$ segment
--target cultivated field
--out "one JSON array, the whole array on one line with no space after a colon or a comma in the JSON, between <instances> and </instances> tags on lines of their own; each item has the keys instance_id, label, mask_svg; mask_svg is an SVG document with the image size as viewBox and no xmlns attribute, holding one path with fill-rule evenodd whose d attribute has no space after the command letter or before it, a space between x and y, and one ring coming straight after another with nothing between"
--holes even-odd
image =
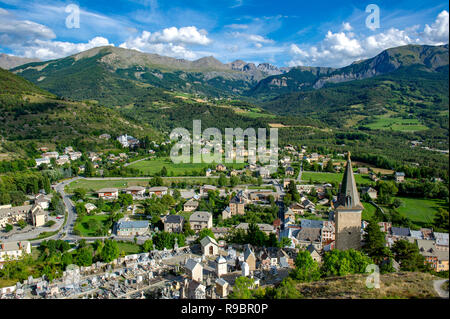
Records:
<instances>
[{"instance_id":1,"label":"cultivated field","mask_svg":"<svg viewBox=\"0 0 450 319\"><path fill-rule=\"evenodd\" d=\"M169 176L186 176L191 175L198 176L199 171L204 170L202 169L210 167L214 168L216 164L206 163L182 163L176 164L172 162L170 158L159 158L138 162L128 166L139 170L143 173L147 175L153 175L160 172L164 166L166 168ZM242 169L247 164L243 163L223 163L225 166L234 168L235 169Z\"/></svg>"},{"instance_id":2,"label":"cultivated field","mask_svg":"<svg viewBox=\"0 0 450 319\"><path fill-rule=\"evenodd\" d=\"M308 183L310 179L314 182L323 183L331 183L335 182L340 183L343 177L343 173L334 173L320 172L316 172L304 171L302 174L302 181ZM376 184L370 179L368 174L354 174L356 183L359 184Z\"/></svg>"},{"instance_id":3,"label":"cultivated field","mask_svg":"<svg viewBox=\"0 0 450 319\"><path fill-rule=\"evenodd\" d=\"M445 204L444 200L436 199L422 199L418 198L396 197L401 200L403 204L398 208L398 211L406 216L411 219L412 222L416 224L421 225L433 222L434 215L439 207L445 208Z\"/></svg>"},{"instance_id":4,"label":"cultivated field","mask_svg":"<svg viewBox=\"0 0 450 319\"><path fill-rule=\"evenodd\" d=\"M107 180L108 179L102 180L89 180L83 179L77 180L69 184L64 190L68 193L73 193L73 190L77 188L83 188L90 192L95 192L103 188L120 188L118 189L126 188L130 186L147 186L151 178L145 178L141 179L129 179Z\"/></svg>"},{"instance_id":5,"label":"cultivated field","mask_svg":"<svg viewBox=\"0 0 450 319\"><path fill-rule=\"evenodd\" d=\"M428 128L420 123L417 119L405 119L401 118L383 117L378 117L376 121L372 123L364 125L365 127L376 130L383 130L406 131L416 131L427 130Z\"/></svg>"}]
</instances>

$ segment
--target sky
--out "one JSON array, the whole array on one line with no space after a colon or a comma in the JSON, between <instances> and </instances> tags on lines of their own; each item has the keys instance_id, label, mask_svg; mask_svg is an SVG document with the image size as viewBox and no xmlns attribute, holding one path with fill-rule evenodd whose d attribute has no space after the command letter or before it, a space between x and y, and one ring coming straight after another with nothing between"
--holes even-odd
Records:
<instances>
[{"instance_id":1,"label":"sky","mask_svg":"<svg viewBox=\"0 0 450 319\"><path fill-rule=\"evenodd\" d=\"M437 45L449 43L449 6L447 1L437 0L378 1L350 0L346 1L324 0L320 1L254 0L143 0L116 1L112 0L79 1L42 0L0 0L0 52L18 56L46 60L64 57L99 46L109 45L190 60L212 55L225 64L238 59L258 64L266 62L279 66L316 66L339 67L348 65L357 60L373 57L387 48L410 44L422 44Z\"/></svg>"}]
</instances>

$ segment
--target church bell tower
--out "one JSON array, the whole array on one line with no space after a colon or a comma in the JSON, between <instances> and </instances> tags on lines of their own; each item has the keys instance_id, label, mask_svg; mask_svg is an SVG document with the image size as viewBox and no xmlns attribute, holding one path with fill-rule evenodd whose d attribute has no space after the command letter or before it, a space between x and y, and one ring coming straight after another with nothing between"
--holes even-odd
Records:
<instances>
[{"instance_id":1,"label":"church bell tower","mask_svg":"<svg viewBox=\"0 0 450 319\"><path fill-rule=\"evenodd\" d=\"M361 215L364 208L360 201L352 168L350 156L350 152L348 152L347 164L345 170L342 182L340 186L338 197L335 210L336 240L335 248L340 250L355 249L361 249Z\"/></svg>"}]
</instances>

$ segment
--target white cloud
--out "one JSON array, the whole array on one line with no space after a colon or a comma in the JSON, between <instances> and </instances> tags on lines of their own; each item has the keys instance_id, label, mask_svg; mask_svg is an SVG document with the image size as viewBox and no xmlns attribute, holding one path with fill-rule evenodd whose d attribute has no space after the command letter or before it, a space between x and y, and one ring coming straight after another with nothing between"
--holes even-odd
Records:
<instances>
[{"instance_id":1,"label":"white cloud","mask_svg":"<svg viewBox=\"0 0 450 319\"><path fill-rule=\"evenodd\" d=\"M391 28L386 31L369 36L361 35L358 36L351 32L352 28L350 24L346 22L341 26L343 31L335 33L328 31L324 39L315 45L301 47L295 44L291 45L288 51L291 56L291 61L287 63L290 66L305 65L314 66L325 66L340 67L348 65L357 60L370 58L389 48L411 44L430 44L434 45L448 43L449 14L445 10L440 13L435 21L431 26L425 25L423 33L417 32L419 26L415 26L401 30L395 28Z\"/></svg>"},{"instance_id":2,"label":"white cloud","mask_svg":"<svg viewBox=\"0 0 450 319\"><path fill-rule=\"evenodd\" d=\"M200 31L195 27L183 27L179 29L175 27L171 27L157 32L152 33L148 31L143 31L141 36L134 38L138 41L142 41L148 43L176 43L208 45L211 41L206 35L205 31Z\"/></svg>"},{"instance_id":3,"label":"white cloud","mask_svg":"<svg viewBox=\"0 0 450 319\"><path fill-rule=\"evenodd\" d=\"M52 39L56 37L55 33L49 28L41 24L26 20L18 20L11 14L6 10L0 8L0 44L13 46L22 44L28 41L36 39Z\"/></svg>"},{"instance_id":4,"label":"white cloud","mask_svg":"<svg viewBox=\"0 0 450 319\"><path fill-rule=\"evenodd\" d=\"M448 43L449 39L449 13L444 10L438 16L434 23L430 26L426 23L423 35L424 39L428 42L434 44L441 44Z\"/></svg>"},{"instance_id":5,"label":"white cloud","mask_svg":"<svg viewBox=\"0 0 450 319\"><path fill-rule=\"evenodd\" d=\"M395 28L391 28L385 33L381 33L371 36L367 37L365 40L365 49L368 54L376 54L379 52L388 48L410 44L419 42L419 39L415 39L411 38L405 30L399 30Z\"/></svg>"},{"instance_id":6,"label":"white cloud","mask_svg":"<svg viewBox=\"0 0 450 319\"><path fill-rule=\"evenodd\" d=\"M273 40L266 38L263 36L256 34L250 34L238 32L231 32L230 34L232 38L241 39L242 39L247 42L248 42L257 48L262 48L264 43L265 44L273 44L274 42Z\"/></svg>"},{"instance_id":7,"label":"white cloud","mask_svg":"<svg viewBox=\"0 0 450 319\"><path fill-rule=\"evenodd\" d=\"M144 31L146 34L146 41L153 43L176 43L191 44L206 45L210 43L211 41L207 36L206 30L199 30L194 26L190 26L188 27L183 27L179 28L173 27L167 28L157 32L152 33L150 32Z\"/></svg>"},{"instance_id":8,"label":"white cloud","mask_svg":"<svg viewBox=\"0 0 450 319\"><path fill-rule=\"evenodd\" d=\"M353 29L349 22L343 22L342 27L343 30L346 31L351 31Z\"/></svg>"},{"instance_id":9,"label":"white cloud","mask_svg":"<svg viewBox=\"0 0 450 319\"><path fill-rule=\"evenodd\" d=\"M231 25L227 25L223 27L234 29L248 29L249 27L248 25L244 24L229 24Z\"/></svg>"},{"instance_id":10,"label":"white cloud","mask_svg":"<svg viewBox=\"0 0 450 319\"><path fill-rule=\"evenodd\" d=\"M194 26L178 28L172 27L155 32L143 31L141 35L129 39L120 45L120 47L125 48L132 49L144 52L149 52L172 57L187 59L194 59L198 57L198 55L187 47L189 45L200 45L204 46L209 44L213 41L208 38L206 30L199 30Z\"/></svg>"},{"instance_id":11,"label":"white cloud","mask_svg":"<svg viewBox=\"0 0 450 319\"><path fill-rule=\"evenodd\" d=\"M96 37L85 43L76 43L57 41L50 41L36 40L32 43L29 44L29 45L18 50L23 56L33 58L38 58L42 60L46 60L59 58L64 57L71 55L97 47L102 46L109 46L114 44L109 43L108 39L101 37Z\"/></svg>"},{"instance_id":12,"label":"white cloud","mask_svg":"<svg viewBox=\"0 0 450 319\"><path fill-rule=\"evenodd\" d=\"M4 9L0 9L0 44L5 45L14 50L16 55L32 58L38 58L44 60L60 58L93 48L100 46L112 45L105 37L95 37L86 43L77 43L58 41L54 41L56 36L52 29L44 25L26 20L18 20L10 13Z\"/></svg>"}]
</instances>

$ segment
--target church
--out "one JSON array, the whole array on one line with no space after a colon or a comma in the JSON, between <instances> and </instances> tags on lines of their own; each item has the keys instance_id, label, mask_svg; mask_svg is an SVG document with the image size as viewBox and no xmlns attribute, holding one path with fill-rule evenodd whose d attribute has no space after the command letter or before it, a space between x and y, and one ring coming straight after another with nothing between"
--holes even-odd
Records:
<instances>
[{"instance_id":1,"label":"church","mask_svg":"<svg viewBox=\"0 0 450 319\"><path fill-rule=\"evenodd\" d=\"M350 152L348 152L347 164L344 173L342 182L340 186L334 215L335 219L336 235L335 248L339 250L356 249L361 249L361 215L364 208L360 201L352 167L350 156Z\"/></svg>"}]
</instances>

